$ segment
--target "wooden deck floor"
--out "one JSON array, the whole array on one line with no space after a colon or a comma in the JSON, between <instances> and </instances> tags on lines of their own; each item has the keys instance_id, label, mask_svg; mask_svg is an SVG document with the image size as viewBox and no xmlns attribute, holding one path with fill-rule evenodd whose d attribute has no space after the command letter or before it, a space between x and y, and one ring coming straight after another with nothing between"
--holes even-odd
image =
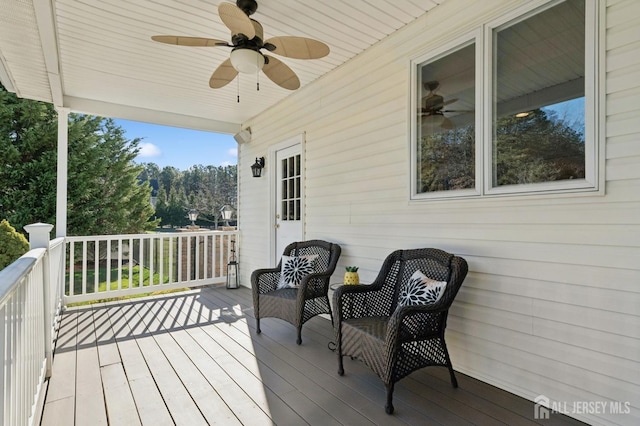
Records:
<instances>
[{"instance_id":1,"label":"wooden deck floor","mask_svg":"<svg viewBox=\"0 0 640 426\"><path fill-rule=\"evenodd\" d=\"M431 424L454 425L533 425L533 403L458 373L459 389L452 389L445 368L426 368L397 383L394 395L395 415L389 416L384 413L385 390L382 384L372 372L359 362L345 358L345 377L337 376L337 356L326 347L332 339L331 323L319 316L304 325L302 346L296 346L294 327L277 319L263 319L261 336L256 334L249 289L227 290L222 287L211 287L188 292L67 309L62 321L41 425L204 425L208 424L237 425L426 425ZM553 415L544 425L577 425L583 423L558 415Z\"/></svg>"}]
</instances>

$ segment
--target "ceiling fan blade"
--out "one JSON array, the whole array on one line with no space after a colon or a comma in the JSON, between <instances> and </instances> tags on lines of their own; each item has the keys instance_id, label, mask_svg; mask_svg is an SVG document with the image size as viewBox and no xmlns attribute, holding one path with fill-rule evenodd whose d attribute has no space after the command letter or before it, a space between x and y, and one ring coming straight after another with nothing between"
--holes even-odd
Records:
<instances>
[{"instance_id":1,"label":"ceiling fan blade","mask_svg":"<svg viewBox=\"0 0 640 426\"><path fill-rule=\"evenodd\" d=\"M234 35L242 33L250 40L254 38L256 34L254 26L249 18L242 10L232 3L226 2L222 2L218 7L218 12L220 17L223 22L231 31L233 36Z\"/></svg>"},{"instance_id":2,"label":"ceiling fan blade","mask_svg":"<svg viewBox=\"0 0 640 426\"><path fill-rule=\"evenodd\" d=\"M171 35L157 35L150 38L154 41L169 44L176 45L200 47L230 46L227 42L222 40L196 37L177 36Z\"/></svg>"},{"instance_id":3,"label":"ceiling fan blade","mask_svg":"<svg viewBox=\"0 0 640 426\"><path fill-rule=\"evenodd\" d=\"M330 50L326 44L317 40L302 37L290 36L281 36L279 37L274 37L266 40L265 44L269 43L275 47L275 49L268 49L272 52L282 56L297 59L316 59L321 58L329 54Z\"/></svg>"},{"instance_id":4,"label":"ceiling fan blade","mask_svg":"<svg viewBox=\"0 0 640 426\"><path fill-rule=\"evenodd\" d=\"M268 60L262 69L269 79L278 85L289 90L297 90L300 86L300 82L294 71L281 61L274 57L265 55Z\"/></svg>"},{"instance_id":5,"label":"ceiling fan blade","mask_svg":"<svg viewBox=\"0 0 640 426\"><path fill-rule=\"evenodd\" d=\"M232 81L236 77L238 73L232 65L230 59L227 59L215 70L210 79L209 84L210 87L215 89L223 87Z\"/></svg>"}]
</instances>

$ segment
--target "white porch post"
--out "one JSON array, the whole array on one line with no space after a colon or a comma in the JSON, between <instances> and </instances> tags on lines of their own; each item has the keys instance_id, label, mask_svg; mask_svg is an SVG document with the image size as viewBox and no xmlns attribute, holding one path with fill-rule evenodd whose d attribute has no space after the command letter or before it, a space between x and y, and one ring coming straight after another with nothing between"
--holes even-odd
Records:
<instances>
[{"instance_id":1,"label":"white porch post","mask_svg":"<svg viewBox=\"0 0 640 426\"><path fill-rule=\"evenodd\" d=\"M57 160L57 181L56 214L56 237L65 237L67 232L67 193L68 161L68 116L71 109L62 107L56 107L58 115Z\"/></svg>"},{"instance_id":2,"label":"white porch post","mask_svg":"<svg viewBox=\"0 0 640 426\"><path fill-rule=\"evenodd\" d=\"M42 223L36 223L24 226L24 229L28 232L29 236L30 249L40 248L44 248L48 251L43 258L43 274L42 281L43 287L44 325L45 366L45 377L51 377L52 369L53 352L52 321L53 319L51 309L51 279L50 254L49 250L50 244L50 233L53 228L53 225Z\"/></svg>"}]
</instances>

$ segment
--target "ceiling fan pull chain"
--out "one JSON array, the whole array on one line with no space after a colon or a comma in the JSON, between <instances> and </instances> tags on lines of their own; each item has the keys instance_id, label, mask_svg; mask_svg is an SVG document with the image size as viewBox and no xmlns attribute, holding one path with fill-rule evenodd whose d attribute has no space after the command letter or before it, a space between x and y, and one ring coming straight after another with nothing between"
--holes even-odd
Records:
<instances>
[{"instance_id":1,"label":"ceiling fan pull chain","mask_svg":"<svg viewBox=\"0 0 640 426\"><path fill-rule=\"evenodd\" d=\"M240 103L240 91L239 93L240 87L240 77L238 74L237 83L237 103Z\"/></svg>"},{"instance_id":2,"label":"ceiling fan pull chain","mask_svg":"<svg viewBox=\"0 0 640 426\"><path fill-rule=\"evenodd\" d=\"M260 90L259 85L260 68L259 63L259 56L256 56L256 63L258 70L256 73L257 79L256 84L257 82L257 91L259 91Z\"/></svg>"}]
</instances>

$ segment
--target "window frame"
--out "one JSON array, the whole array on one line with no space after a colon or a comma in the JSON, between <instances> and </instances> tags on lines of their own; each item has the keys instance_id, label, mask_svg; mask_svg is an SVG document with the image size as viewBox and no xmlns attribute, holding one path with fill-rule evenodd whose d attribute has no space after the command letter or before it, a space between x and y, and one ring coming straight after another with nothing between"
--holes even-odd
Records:
<instances>
[{"instance_id":1,"label":"window frame","mask_svg":"<svg viewBox=\"0 0 640 426\"><path fill-rule=\"evenodd\" d=\"M604 25L602 21L604 14L602 2L585 1L585 145L585 179L567 180L498 187L493 187L493 96L489 96L494 90L493 74L495 63L493 56L495 42L493 33L527 19L559 4L565 0L536 1L517 8L508 13L484 23L465 34L443 44L439 47L417 55L410 60L410 106L409 110L410 166L410 201L421 201L439 199L481 198L498 196L567 195L602 195L604 191L604 138L604 108L600 107L600 99L604 99L603 88L604 71L602 61L603 55ZM475 189L419 193L417 188L418 148L418 122L419 96L418 84L422 63L435 61L475 41L476 50L475 79L476 89L476 111L475 122L476 128Z\"/></svg>"},{"instance_id":2,"label":"window frame","mask_svg":"<svg viewBox=\"0 0 640 426\"><path fill-rule=\"evenodd\" d=\"M471 197L479 196L482 192L481 181L478 177L482 175L483 161L477 161L483 155L481 146L478 142L483 134L481 130L482 121L480 117L483 113L479 107L482 99L482 86L479 79L482 69L480 60L482 56L482 44L481 29L476 29L445 44L439 48L422 55L411 60L410 91L411 89L410 122L410 149L411 165L410 169L411 177L410 187L411 193L410 199L427 199ZM433 62L465 47L475 43L474 67L475 71L475 141L475 185L473 189L464 189L452 191L439 191L427 193L418 193L417 189L418 151L418 112L421 107L421 100L419 96L420 66L426 62Z\"/></svg>"}]
</instances>

